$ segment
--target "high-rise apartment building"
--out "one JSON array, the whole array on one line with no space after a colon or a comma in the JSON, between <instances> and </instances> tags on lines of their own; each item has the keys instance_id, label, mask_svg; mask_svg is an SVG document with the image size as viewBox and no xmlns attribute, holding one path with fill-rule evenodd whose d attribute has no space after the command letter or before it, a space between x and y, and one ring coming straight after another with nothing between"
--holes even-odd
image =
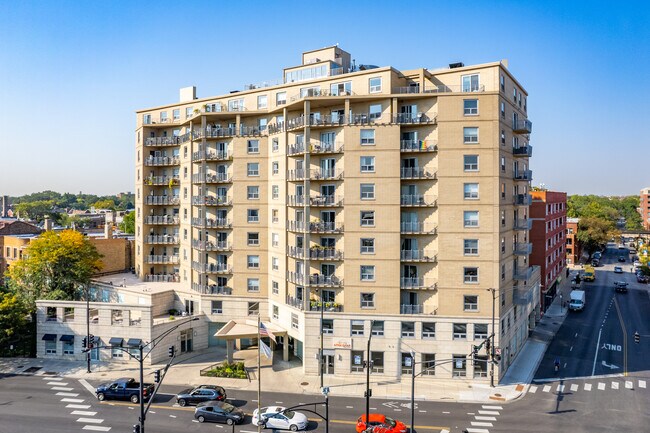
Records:
<instances>
[{"instance_id":1,"label":"high-rise apartment building","mask_svg":"<svg viewBox=\"0 0 650 433\"><path fill-rule=\"evenodd\" d=\"M170 282L189 313L203 312L213 335L224 323L258 315L288 332L279 342L302 360L305 373L319 375L319 362L325 373L353 377L363 372L367 340L372 334L373 373L395 378L410 372L410 351L416 351L416 368L430 378L460 376L486 378L489 370L485 348L472 360L472 345L480 345L493 331L500 359L495 376L499 379L523 344L534 321L539 294L539 269L530 266L529 171L531 122L527 118L527 93L502 62L468 66L457 64L439 70L417 69L401 71L391 67L354 66L350 54L336 46L303 53L301 65L284 69L282 83L272 86L247 86L246 90L197 100L194 88L181 89L181 102L137 111L136 138L136 273L144 280Z\"/></svg>"},{"instance_id":2,"label":"high-rise apartment building","mask_svg":"<svg viewBox=\"0 0 650 433\"><path fill-rule=\"evenodd\" d=\"M643 226L645 230L650 230L650 187L640 190L640 205L638 210L641 216Z\"/></svg>"}]
</instances>

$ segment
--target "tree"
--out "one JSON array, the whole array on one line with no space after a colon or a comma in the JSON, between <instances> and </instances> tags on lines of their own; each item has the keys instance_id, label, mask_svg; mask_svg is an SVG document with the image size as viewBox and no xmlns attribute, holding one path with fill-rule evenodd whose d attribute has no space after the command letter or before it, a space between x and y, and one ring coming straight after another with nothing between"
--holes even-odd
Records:
<instances>
[{"instance_id":1,"label":"tree","mask_svg":"<svg viewBox=\"0 0 650 433\"><path fill-rule=\"evenodd\" d=\"M103 199L97 201L90 206L94 207L96 209L106 209L115 210L115 204L114 200L110 199Z\"/></svg>"},{"instance_id":2,"label":"tree","mask_svg":"<svg viewBox=\"0 0 650 433\"><path fill-rule=\"evenodd\" d=\"M613 237L619 236L620 234L615 228L614 223L605 219L594 217L582 217L579 222L579 229L577 235L578 239L589 252L596 250L599 246L604 245Z\"/></svg>"},{"instance_id":3,"label":"tree","mask_svg":"<svg viewBox=\"0 0 650 433\"><path fill-rule=\"evenodd\" d=\"M55 203L53 200L41 200L37 201L18 203L15 208L21 218L28 218L35 221L42 222L46 216L56 221L59 217L59 213L54 211Z\"/></svg>"},{"instance_id":4,"label":"tree","mask_svg":"<svg viewBox=\"0 0 650 433\"><path fill-rule=\"evenodd\" d=\"M81 233L71 230L66 230L59 233L47 231L31 242L25 250L24 259L19 261L10 268L8 273L9 281L9 287L24 298L30 307L34 307L35 299L45 299L72 300L76 298L81 287L89 282L92 275L101 269L102 264L100 260L101 256L96 249Z\"/></svg>"},{"instance_id":5,"label":"tree","mask_svg":"<svg viewBox=\"0 0 650 433\"><path fill-rule=\"evenodd\" d=\"M0 347L4 346L15 339L27 322L28 310L24 302L17 294L11 293L0 293Z\"/></svg>"},{"instance_id":6,"label":"tree","mask_svg":"<svg viewBox=\"0 0 650 433\"><path fill-rule=\"evenodd\" d=\"M134 234L135 232L135 212L133 211L125 215L124 215L122 223L119 224L119 229L128 234Z\"/></svg>"}]
</instances>

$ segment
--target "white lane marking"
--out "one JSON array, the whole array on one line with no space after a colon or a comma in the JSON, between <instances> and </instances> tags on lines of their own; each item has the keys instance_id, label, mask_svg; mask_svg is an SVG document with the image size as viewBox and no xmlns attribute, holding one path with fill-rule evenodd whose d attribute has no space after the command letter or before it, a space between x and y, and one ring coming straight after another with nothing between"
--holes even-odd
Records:
<instances>
[{"instance_id":1,"label":"white lane marking","mask_svg":"<svg viewBox=\"0 0 650 433\"><path fill-rule=\"evenodd\" d=\"M41 380L48 381L62 381L63 379L64 378L56 377L46 377Z\"/></svg>"},{"instance_id":2,"label":"white lane marking","mask_svg":"<svg viewBox=\"0 0 650 433\"><path fill-rule=\"evenodd\" d=\"M149 411L149 412L154 414L157 412L153 411Z\"/></svg>"},{"instance_id":3,"label":"white lane marking","mask_svg":"<svg viewBox=\"0 0 650 433\"><path fill-rule=\"evenodd\" d=\"M92 406L88 405L70 404L66 405L66 408L75 409L88 409Z\"/></svg>"},{"instance_id":4,"label":"white lane marking","mask_svg":"<svg viewBox=\"0 0 650 433\"><path fill-rule=\"evenodd\" d=\"M468 428L466 429L467 433L489 433L489 431L488 429L476 428Z\"/></svg>"},{"instance_id":5,"label":"white lane marking","mask_svg":"<svg viewBox=\"0 0 650 433\"><path fill-rule=\"evenodd\" d=\"M535 394L538 388L536 386L532 386L532 384L529 388L529 392L534 394L534 392Z\"/></svg>"},{"instance_id":6,"label":"white lane marking","mask_svg":"<svg viewBox=\"0 0 650 433\"><path fill-rule=\"evenodd\" d=\"M92 423L99 424L103 422L104 421L103 419L87 418L79 418L75 421L82 423Z\"/></svg>"},{"instance_id":7,"label":"white lane marking","mask_svg":"<svg viewBox=\"0 0 650 433\"><path fill-rule=\"evenodd\" d=\"M600 347L599 344L601 336L602 330L602 326L599 331L598 338L596 346L596 350L595 352L593 365L592 372L592 377L595 373L595 371L598 353Z\"/></svg>"},{"instance_id":8,"label":"white lane marking","mask_svg":"<svg viewBox=\"0 0 650 433\"><path fill-rule=\"evenodd\" d=\"M480 410L477 412L481 415L500 415L500 412L498 411L494 411Z\"/></svg>"},{"instance_id":9,"label":"white lane marking","mask_svg":"<svg viewBox=\"0 0 650 433\"><path fill-rule=\"evenodd\" d=\"M606 384L601 382L599 382L598 385L598 390L605 390L606 386Z\"/></svg>"},{"instance_id":10,"label":"white lane marking","mask_svg":"<svg viewBox=\"0 0 650 433\"><path fill-rule=\"evenodd\" d=\"M564 392L565 386L564 384L561 384L557 386L556 391L559 392Z\"/></svg>"},{"instance_id":11,"label":"white lane marking","mask_svg":"<svg viewBox=\"0 0 650 433\"><path fill-rule=\"evenodd\" d=\"M84 379L79 379L79 383L91 393L91 394L95 395L95 388L91 385Z\"/></svg>"},{"instance_id":12,"label":"white lane marking","mask_svg":"<svg viewBox=\"0 0 650 433\"><path fill-rule=\"evenodd\" d=\"M424 410L420 410L417 412L421 413L425 413L428 411Z\"/></svg>"},{"instance_id":13,"label":"white lane marking","mask_svg":"<svg viewBox=\"0 0 650 433\"><path fill-rule=\"evenodd\" d=\"M646 381L644 380L639 380L639 388L646 388Z\"/></svg>"},{"instance_id":14,"label":"white lane marking","mask_svg":"<svg viewBox=\"0 0 650 433\"><path fill-rule=\"evenodd\" d=\"M169 417L176 418L178 417L175 415L169 415Z\"/></svg>"},{"instance_id":15,"label":"white lane marking","mask_svg":"<svg viewBox=\"0 0 650 433\"><path fill-rule=\"evenodd\" d=\"M52 382L48 382L47 385L64 386L68 385L68 383L67 382L53 381L55 382L50 381Z\"/></svg>"},{"instance_id":16,"label":"white lane marking","mask_svg":"<svg viewBox=\"0 0 650 433\"><path fill-rule=\"evenodd\" d=\"M198 420L194 419L193 418L192 422L196 423L200 422Z\"/></svg>"},{"instance_id":17,"label":"white lane marking","mask_svg":"<svg viewBox=\"0 0 650 433\"><path fill-rule=\"evenodd\" d=\"M127 408L130 410L134 410L134 408L130 406Z\"/></svg>"},{"instance_id":18,"label":"white lane marking","mask_svg":"<svg viewBox=\"0 0 650 433\"><path fill-rule=\"evenodd\" d=\"M279 404L283 404L283 402L281 401L277 401L274 403Z\"/></svg>"},{"instance_id":19,"label":"white lane marking","mask_svg":"<svg viewBox=\"0 0 650 433\"><path fill-rule=\"evenodd\" d=\"M584 385L584 390L587 391L591 391L592 389L592 384L586 383Z\"/></svg>"},{"instance_id":20,"label":"white lane marking","mask_svg":"<svg viewBox=\"0 0 650 433\"><path fill-rule=\"evenodd\" d=\"M52 390L61 391L71 391L75 388L71 387L67 387L55 386L51 388Z\"/></svg>"},{"instance_id":21,"label":"white lane marking","mask_svg":"<svg viewBox=\"0 0 650 433\"><path fill-rule=\"evenodd\" d=\"M467 415L471 415L472 416L476 414L473 412L468 412Z\"/></svg>"},{"instance_id":22,"label":"white lane marking","mask_svg":"<svg viewBox=\"0 0 650 433\"><path fill-rule=\"evenodd\" d=\"M572 352L573 348L573 346L570 347L570 352Z\"/></svg>"},{"instance_id":23,"label":"white lane marking","mask_svg":"<svg viewBox=\"0 0 650 433\"><path fill-rule=\"evenodd\" d=\"M482 405L482 409L504 410L502 406L488 405Z\"/></svg>"},{"instance_id":24,"label":"white lane marking","mask_svg":"<svg viewBox=\"0 0 650 433\"><path fill-rule=\"evenodd\" d=\"M577 384L573 384L570 386L570 390L573 392L578 391L579 387L579 385Z\"/></svg>"},{"instance_id":25,"label":"white lane marking","mask_svg":"<svg viewBox=\"0 0 650 433\"><path fill-rule=\"evenodd\" d=\"M472 427L473 426L482 427L493 427L493 424L489 422L471 422Z\"/></svg>"},{"instance_id":26,"label":"white lane marking","mask_svg":"<svg viewBox=\"0 0 650 433\"><path fill-rule=\"evenodd\" d=\"M627 389L631 389L633 388L633 384L632 381L625 381L625 388Z\"/></svg>"},{"instance_id":27,"label":"white lane marking","mask_svg":"<svg viewBox=\"0 0 650 433\"><path fill-rule=\"evenodd\" d=\"M57 392L56 395L66 397L76 397L80 395L78 393L64 392Z\"/></svg>"},{"instance_id":28,"label":"white lane marking","mask_svg":"<svg viewBox=\"0 0 650 433\"><path fill-rule=\"evenodd\" d=\"M352 406L346 406L347 409L351 409L354 407Z\"/></svg>"},{"instance_id":29,"label":"white lane marking","mask_svg":"<svg viewBox=\"0 0 650 433\"><path fill-rule=\"evenodd\" d=\"M375 408L370 407L372 408L369 409L373 410L377 410L376 406Z\"/></svg>"},{"instance_id":30,"label":"white lane marking","mask_svg":"<svg viewBox=\"0 0 650 433\"><path fill-rule=\"evenodd\" d=\"M444 429L439 432L441 433L450 433L450 431L446 429Z\"/></svg>"},{"instance_id":31,"label":"white lane marking","mask_svg":"<svg viewBox=\"0 0 650 433\"><path fill-rule=\"evenodd\" d=\"M446 411L441 412L444 414L450 414L450 412Z\"/></svg>"},{"instance_id":32,"label":"white lane marking","mask_svg":"<svg viewBox=\"0 0 650 433\"><path fill-rule=\"evenodd\" d=\"M574 336L574 338L578 336L578 335L577 331Z\"/></svg>"},{"instance_id":33,"label":"white lane marking","mask_svg":"<svg viewBox=\"0 0 650 433\"><path fill-rule=\"evenodd\" d=\"M545 385L542 390L543 392L548 393L550 391L551 387L550 385Z\"/></svg>"},{"instance_id":34,"label":"white lane marking","mask_svg":"<svg viewBox=\"0 0 650 433\"><path fill-rule=\"evenodd\" d=\"M496 417L482 416L475 416L475 419L481 421L496 421Z\"/></svg>"},{"instance_id":35,"label":"white lane marking","mask_svg":"<svg viewBox=\"0 0 650 433\"><path fill-rule=\"evenodd\" d=\"M84 401L84 399L66 398L61 399L62 402L73 403L83 403Z\"/></svg>"},{"instance_id":36,"label":"white lane marking","mask_svg":"<svg viewBox=\"0 0 650 433\"><path fill-rule=\"evenodd\" d=\"M223 426L218 424L215 424L215 427L222 428L223 428Z\"/></svg>"},{"instance_id":37,"label":"white lane marking","mask_svg":"<svg viewBox=\"0 0 650 433\"><path fill-rule=\"evenodd\" d=\"M94 416L98 413L96 412L90 411L86 411L76 410L71 412L71 415L84 416Z\"/></svg>"},{"instance_id":38,"label":"white lane marking","mask_svg":"<svg viewBox=\"0 0 650 433\"><path fill-rule=\"evenodd\" d=\"M394 409L394 411L401 411L401 409Z\"/></svg>"},{"instance_id":39,"label":"white lane marking","mask_svg":"<svg viewBox=\"0 0 650 433\"><path fill-rule=\"evenodd\" d=\"M611 385L612 389L618 390L619 388L619 383L617 382L612 382Z\"/></svg>"},{"instance_id":40,"label":"white lane marking","mask_svg":"<svg viewBox=\"0 0 650 433\"><path fill-rule=\"evenodd\" d=\"M97 426L91 425L87 425L83 427L82 430L101 431L102 431L106 432L111 430L111 427Z\"/></svg>"}]
</instances>

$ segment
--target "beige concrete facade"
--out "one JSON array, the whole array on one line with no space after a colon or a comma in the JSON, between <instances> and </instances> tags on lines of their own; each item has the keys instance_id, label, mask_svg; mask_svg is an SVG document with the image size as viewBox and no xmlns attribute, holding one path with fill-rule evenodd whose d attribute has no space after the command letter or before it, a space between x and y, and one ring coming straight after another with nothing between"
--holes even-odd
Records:
<instances>
[{"instance_id":1,"label":"beige concrete facade","mask_svg":"<svg viewBox=\"0 0 650 433\"><path fill-rule=\"evenodd\" d=\"M529 168L531 123L527 119L527 93L502 62L435 70L419 69L400 71L390 67L350 70L350 55L336 46L304 53L301 65L284 69L284 83L270 87L247 86L247 90L211 98L187 99L195 90L182 89L182 102L138 111L136 130L136 273L143 281L169 281L180 299L194 299L209 321L221 323L257 314L286 330L292 353L303 360L305 372L318 374L320 341L320 302L325 304L324 362L326 373L354 377L359 371L357 362L375 323L372 351L376 373L395 378L404 373L403 354L416 350L416 362L456 358L454 363L439 367L427 378L462 376L485 378L489 368L484 356L475 362L465 357L493 331L502 355L495 377L501 377L520 349L534 323L539 289L539 271L529 266L528 211L531 174ZM492 331L492 289L496 289L495 327Z\"/></svg>"}]
</instances>

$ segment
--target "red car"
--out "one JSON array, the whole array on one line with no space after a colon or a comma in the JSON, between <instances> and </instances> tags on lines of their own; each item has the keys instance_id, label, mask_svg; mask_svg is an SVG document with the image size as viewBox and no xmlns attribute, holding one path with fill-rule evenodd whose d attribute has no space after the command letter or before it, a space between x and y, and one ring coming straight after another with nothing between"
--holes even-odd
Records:
<instances>
[{"instance_id":1,"label":"red car","mask_svg":"<svg viewBox=\"0 0 650 433\"><path fill-rule=\"evenodd\" d=\"M406 433L407 429L404 423L393 419L382 414L371 413L369 416L369 427L372 427L372 433ZM362 433L367 429L366 420L366 414L360 416L356 425L356 433Z\"/></svg>"}]
</instances>

